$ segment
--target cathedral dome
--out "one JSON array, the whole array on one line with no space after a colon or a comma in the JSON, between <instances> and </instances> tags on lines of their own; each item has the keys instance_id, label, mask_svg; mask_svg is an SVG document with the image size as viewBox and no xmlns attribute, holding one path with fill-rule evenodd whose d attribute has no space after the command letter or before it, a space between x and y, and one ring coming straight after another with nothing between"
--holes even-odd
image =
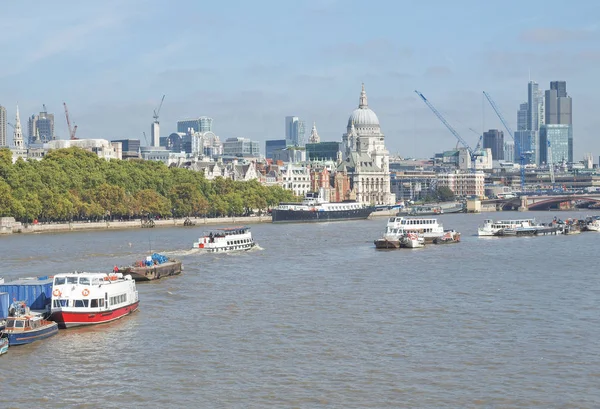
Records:
<instances>
[{"instance_id":1,"label":"cathedral dome","mask_svg":"<svg viewBox=\"0 0 600 409\"><path fill-rule=\"evenodd\" d=\"M376 127L380 126L378 118L374 111L368 108L367 102L367 98L364 86L362 83L362 89L360 98L359 107L353 111L349 118L348 123L348 127L349 129L353 123L355 128Z\"/></svg>"}]
</instances>

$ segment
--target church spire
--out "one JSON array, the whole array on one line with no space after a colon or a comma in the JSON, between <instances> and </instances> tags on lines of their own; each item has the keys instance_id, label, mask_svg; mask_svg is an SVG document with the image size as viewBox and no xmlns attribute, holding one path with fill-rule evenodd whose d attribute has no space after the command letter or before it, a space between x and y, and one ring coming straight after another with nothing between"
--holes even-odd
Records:
<instances>
[{"instance_id":1,"label":"church spire","mask_svg":"<svg viewBox=\"0 0 600 409\"><path fill-rule=\"evenodd\" d=\"M309 142L312 143L320 143L320 138L317 132L316 125L315 121L314 123L313 121L313 125L309 139Z\"/></svg>"},{"instance_id":2,"label":"church spire","mask_svg":"<svg viewBox=\"0 0 600 409\"><path fill-rule=\"evenodd\" d=\"M21 127L19 111L18 104L17 105L16 116L16 120L14 128L13 139L13 145L17 148L22 149L23 147L23 137Z\"/></svg>"},{"instance_id":3,"label":"church spire","mask_svg":"<svg viewBox=\"0 0 600 409\"><path fill-rule=\"evenodd\" d=\"M367 99L364 83L362 83L362 88L359 103L359 108L368 108Z\"/></svg>"}]
</instances>

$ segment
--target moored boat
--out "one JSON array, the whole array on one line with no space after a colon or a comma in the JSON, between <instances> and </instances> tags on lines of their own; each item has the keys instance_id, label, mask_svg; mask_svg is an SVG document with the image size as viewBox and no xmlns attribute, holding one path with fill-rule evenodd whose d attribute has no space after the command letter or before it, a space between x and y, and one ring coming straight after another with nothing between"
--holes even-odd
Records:
<instances>
[{"instance_id":1,"label":"moored boat","mask_svg":"<svg viewBox=\"0 0 600 409\"><path fill-rule=\"evenodd\" d=\"M537 226L535 219L525 219L503 220L499 220L495 221L491 219L486 219L483 224L484 225L478 227L478 236L487 236L510 235L514 232L516 233L515 229L520 228L527 228Z\"/></svg>"},{"instance_id":2,"label":"moored boat","mask_svg":"<svg viewBox=\"0 0 600 409\"><path fill-rule=\"evenodd\" d=\"M2 332L4 337L6 337L10 346L27 344L53 336L58 332L58 327L56 322L49 321L44 318L42 314L33 312L26 305L24 301L14 301L9 309L9 316L6 321L6 327Z\"/></svg>"},{"instance_id":3,"label":"moored boat","mask_svg":"<svg viewBox=\"0 0 600 409\"><path fill-rule=\"evenodd\" d=\"M0 334L0 355L7 353L9 345L9 342L8 337L2 334Z\"/></svg>"},{"instance_id":4,"label":"moored boat","mask_svg":"<svg viewBox=\"0 0 600 409\"><path fill-rule=\"evenodd\" d=\"M172 259L157 253L155 253L150 256L147 256L145 260L136 261L132 266L116 267L113 271L118 273L122 273L124 276L128 274L136 281L149 281L180 274L183 269L182 262L178 260Z\"/></svg>"},{"instance_id":5,"label":"moored boat","mask_svg":"<svg viewBox=\"0 0 600 409\"><path fill-rule=\"evenodd\" d=\"M245 226L240 227L236 227L217 229L213 230L199 238L197 242L193 243L193 248L203 249L208 252L220 252L243 251L249 250L256 245L253 238L249 227Z\"/></svg>"},{"instance_id":6,"label":"moored boat","mask_svg":"<svg viewBox=\"0 0 600 409\"><path fill-rule=\"evenodd\" d=\"M57 274L54 277L50 319L57 322L60 328L65 328L110 322L132 313L138 309L139 303L138 293L132 276L119 273L105 273L74 272Z\"/></svg>"},{"instance_id":7,"label":"moored boat","mask_svg":"<svg viewBox=\"0 0 600 409\"><path fill-rule=\"evenodd\" d=\"M600 232L600 216L595 216L597 217L592 217L587 219L586 224L585 226L586 230L591 231Z\"/></svg>"},{"instance_id":8,"label":"moored boat","mask_svg":"<svg viewBox=\"0 0 600 409\"><path fill-rule=\"evenodd\" d=\"M421 248L425 246L425 241L423 235L415 232L411 232L406 234L400 238L401 247L412 248Z\"/></svg>"},{"instance_id":9,"label":"moored boat","mask_svg":"<svg viewBox=\"0 0 600 409\"><path fill-rule=\"evenodd\" d=\"M360 220L367 219L375 210L375 206L366 205L354 201L334 202L330 202L324 199L322 193L315 192L307 193L302 203L281 203L271 211L272 219L272 223L313 222L324 222L339 221Z\"/></svg>"},{"instance_id":10,"label":"moored boat","mask_svg":"<svg viewBox=\"0 0 600 409\"><path fill-rule=\"evenodd\" d=\"M375 240L374 241L375 247L378 249L397 249L401 247L400 237L398 236L385 236L379 239Z\"/></svg>"},{"instance_id":11,"label":"moored boat","mask_svg":"<svg viewBox=\"0 0 600 409\"><path fill-rule=\"evenodd\" d=\"M459 243L460 241L460 237L461 237L460 233L453 230L450 230L445 232L443 236L436 238L433 240L433 244L450 244Z\"/></svg>"}]
</instances>

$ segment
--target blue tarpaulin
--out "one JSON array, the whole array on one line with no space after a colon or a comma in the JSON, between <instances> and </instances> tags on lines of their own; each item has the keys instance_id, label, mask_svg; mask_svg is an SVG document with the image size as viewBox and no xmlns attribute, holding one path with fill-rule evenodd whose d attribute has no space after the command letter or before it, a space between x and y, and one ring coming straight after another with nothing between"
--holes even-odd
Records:
<instances>
[{"instance_id":1,"label":"blue tarpaulin","mask_svg":"<svg viewBox=\"0 0 600 409\"><path fill-rule=\"evenodd\" d=\"M33 310L43 310L50 304L52 293L53 279L46 277L19 279L8 283L0 284L0 293L5 292L9 294L9 304L15 301L24 301L29 308Z\"/></svg>"},{"instance_id":2,"label":"blue tarpaulin","mask_svg":"<svg viewBox=\"0 0 600 409\"><path fill-rule=\"evenodd\" d=\"M10 303L10 298L8 293L4 292L0 292L0 320L8 317L8 310Z\"/></svg>"},{"instance_id":3,"label":"blue tarpaulin","mask_svg":"<svg viewBox=\"0 0 600 409\"><path fill-rule=\"evenodd\" d=\"M151 257L153 261L156 261L158 265L166 262L168 261L168 257L165 256L157 253L153 253Z\"/></svg>"}]
</instances>

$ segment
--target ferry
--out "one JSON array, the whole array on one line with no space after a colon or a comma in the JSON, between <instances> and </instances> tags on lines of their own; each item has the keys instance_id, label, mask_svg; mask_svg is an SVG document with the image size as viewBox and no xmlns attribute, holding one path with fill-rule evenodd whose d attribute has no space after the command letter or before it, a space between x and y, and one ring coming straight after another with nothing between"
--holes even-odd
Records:
<instances>
[{"instance_id":1,"label":"ferry","mask_svg":"<svg viewBox=\"0 0 600 409\"><path fill-rule=\"evenodd\" d=\"M249 250L255 246L256 244L253 239L249 227L244 226L242 227L236 227L217 229L213 230L199 238L197 242L193 243L193 248L203 249L209 252L220 252L243 251Z\"/></svg>"},{"instance_id":2,"label":"ferry","mask_svg":"<svg viewBox=\"0 0 600 409\"><path fill-rule=\"evenodd\" d=\"M400 217L396 216L388 219L388 221L384 235L401 236L411 232L422 233L425 243L434 243L435 239L441 238L449 235L457 241L460 241L460 233L450 230L444 230L443 224L438 222L437 218L418 218Z\"/></svg>"},{"instance_id":3,"label":"ferry","mask_svg":"<svg viewBox=\"0 0 600 409\"><path fill-rule=\"evenodd\" d=\"M57 274L54 277L52 296L50 320L57 322L60 328L66 328L110 322L132 313L138 309L139 303L138 292L134 281L131 275L124 275L120 273L105 273L73 272Z\"/></svg>"},{"instance_id":4,"label":"ferry","mask_svg":"<svg viewBox=\"0 0 600 409\"><path fill-rule=\"evenodd\" d=\"M525 219L503 220L494 221L491 219L486 219L483 224L484 225L478 227L478 236L496 236L505 232L509 232L516 231L516 229L521 229L524 231L537 226L535 219Z\"/></svg>"},{"instance_id":5,"label":"ferry","mask_svg":"<svg viewBox=\"0 0 600 409\"><path fill-rule=\"evenodd\" d=\"M588 231L591 231L600 232L600 216L595 216L597 217L588 218L585 226Z\"/></svg>"},{"instance_id":6,"label":"ferry","mask_svg":"<svg viewBox=\"0 0 600 409\"><path fill-rule=\"evenodd\" d=\"M301 222L324 222L337 221L360 220L367 219L375 210L375 206L366 205L354 201L334 202L330 202L324 199L322 192L308 192L301 203L281 203L271 211L272 219L272 223Z\"/></svg>"},{"instance_id":7,"label":"ferry","mask_svg":"<svg viewBox=\"0 0 600 409\"><path fill-rule=\"evenodd\" d=\"M28 306L22 301L14 301L9 308L9 316L6 321L6 326L3 332L3 337L6 337L10 346L27 344L50 337L58 333L58 326L56 322L45 320L41 313L32 312Z\"/></svg>"}]
</instances>

